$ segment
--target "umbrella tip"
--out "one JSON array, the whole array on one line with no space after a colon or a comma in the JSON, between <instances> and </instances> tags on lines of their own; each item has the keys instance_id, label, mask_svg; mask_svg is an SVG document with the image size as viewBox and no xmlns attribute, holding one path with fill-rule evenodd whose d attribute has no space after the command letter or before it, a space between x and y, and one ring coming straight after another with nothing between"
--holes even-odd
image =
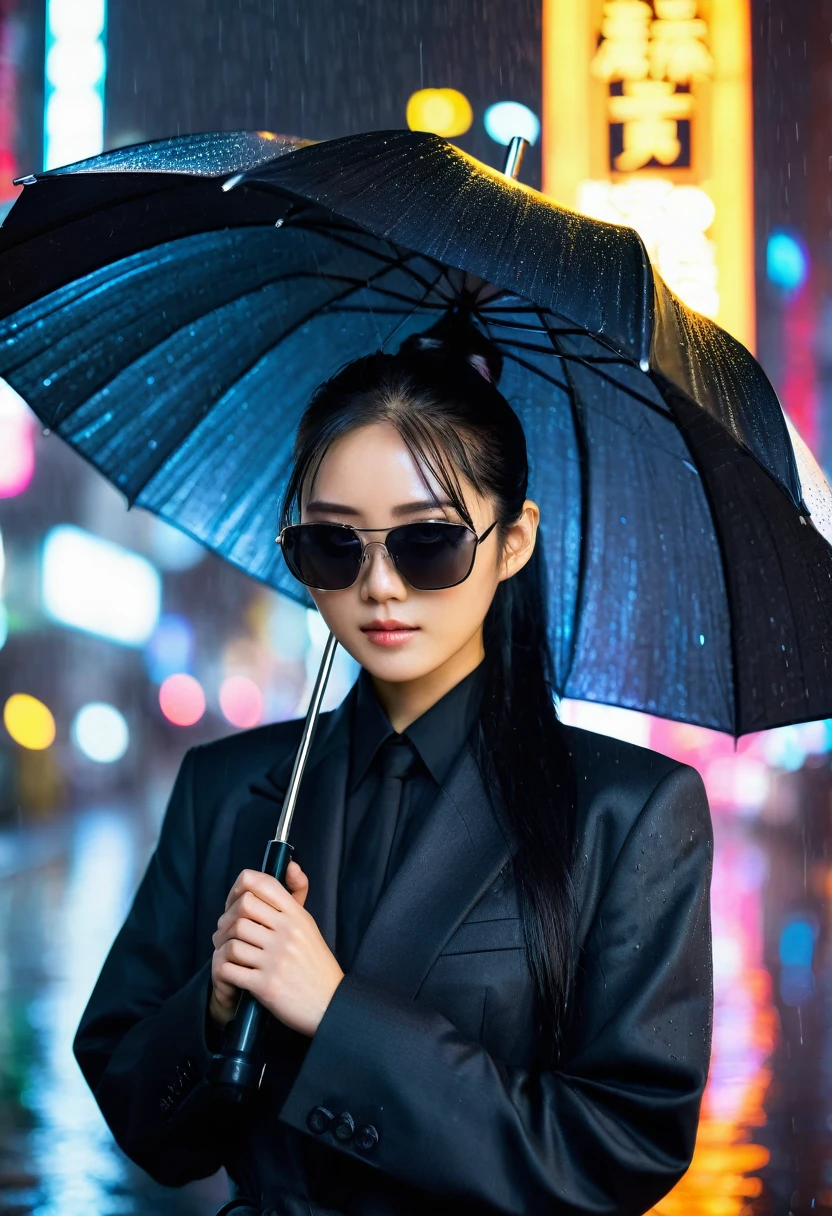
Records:
<instances>
[{"instance_id":1,"label":"umbrella tip","mask_svg":"<svg viewBox=\"0 0 832 1216\"><path fill-rule=\"evenodd\" d=\"M25 186L35 184L37 180L36 175L29 174L13 179L12 185L21 185Z\"/></svg>"},{"instance_id":2,"label":"umbrella tip","mask_svg":"<svg viewBox=\"0 0 832 1216\"><path fill-rule=\"evenodd\" d=\"M503 171L504 176L513 180L518 180L520 171L526 150L529 146L529 140L521 136L513 136L508 146Z\"/></svg>"},{"instance_id":3,"label":"umbrella tip","mask_svg":"<svg viewBox=\"0 0 832 1216\"><path fill-rule=\"evenodd\" d=\"M222 188L224 192L228 192L239 184L243 180L244 174L242 173L236 173L225 180L222 184Z\"/></svg>"}]
</instances>

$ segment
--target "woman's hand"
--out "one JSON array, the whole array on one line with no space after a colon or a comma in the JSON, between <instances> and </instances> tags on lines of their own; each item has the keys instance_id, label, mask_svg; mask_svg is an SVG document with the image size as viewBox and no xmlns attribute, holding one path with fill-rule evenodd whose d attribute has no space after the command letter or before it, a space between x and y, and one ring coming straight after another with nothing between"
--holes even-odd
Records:
<instances>
[{"instance_id":1,"label":"woman's hand","mask_svg":"<svg viewBox=\"0 0 832 1216\"><path fill-rule=\"evenodd\" d=\"M233 885L213 939L211 1016L223 1025L233 1018L240 990L249 990L280 1022L312 1038L344 973L319 931L316 922L303 906L308 892L308 879L294 860L287 867L286 879L288 890L275 877L253 870L243 870Z\"/></svg>"}]
</instances>

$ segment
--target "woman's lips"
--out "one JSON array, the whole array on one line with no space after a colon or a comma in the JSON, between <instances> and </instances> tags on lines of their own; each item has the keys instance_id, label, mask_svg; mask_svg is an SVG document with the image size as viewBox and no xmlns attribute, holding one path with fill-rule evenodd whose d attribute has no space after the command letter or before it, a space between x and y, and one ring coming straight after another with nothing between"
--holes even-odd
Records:
<instances>
[{"instance_id":1,"label":"woman's lips","mask_svg":"<svg viewBox=\"0 0 832 1216\"><path fill-rule=\"evenodd\" d=\"M362 630L367 638L374 644L382 646L397 646L406 641L418 631L418 627L408 627L398 626L387 628L366 628Z\"/></svg>"}]
</instances>

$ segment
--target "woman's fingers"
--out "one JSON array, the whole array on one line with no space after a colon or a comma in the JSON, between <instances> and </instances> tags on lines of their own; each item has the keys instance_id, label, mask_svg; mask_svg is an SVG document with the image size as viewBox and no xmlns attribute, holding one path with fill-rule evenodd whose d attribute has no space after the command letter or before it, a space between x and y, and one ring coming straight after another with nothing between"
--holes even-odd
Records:
<instances>
[{"instance_id":1,"label":"woman's fingers","mask_svg":"<svg viewBox=\"0 0 832 1216\"><path fill-rule=\"evenodd\" d=\"M275 929L282 913L276 910L272 904L268 903L251 891L245 891L231 903L220 917L217 923L220 930L225 930L240 918L245 918L258 923L268 929ZM292 898L286 893L288 899Z\"/></svg>"},{"instance_id":2,"label":"woman's fingers","mask_svg":"<svg viewBox=\"0 0 832 1216\"><path fill-rule=\"evenodd\" d=\"M212 939L215 949L219 949L226 941L234 938L262 949L266 948L271 930L263 925L245 917L240 917L227 923L222 928L218 922L218 929L213 935Z\"/></svg>"},{"instance_id":3,"label":"woman's fingers","mask_svg":"<svg viewBox=\"0 0 832 1216\"><path fill-rule=\"evenodd\" d=\"M296 902L303 906L307 896L309 888L308 878L296 861L292 860L287 867L286 876L286 885Z\"/></svg>"},{"instance_id":4,"label":"woman's fingers","mask_svg":"<svg viewBox=\"0 0 832 1216\"><path fill-rule=\"evenodd\" d=\"M224 974L224 962L245 967L257 967L262 963L264 956L264 951L260 948L236 938L230 938L219 950L220 958L218 971L221 979L229 980L231 977Z\"/></svg>"},{"instance_id":5,"label":"woman's fingers","mask_svg":"<svg viewBox=\"0 0 832 1216\"><path fill-rule=\"evenodd\" d=\"M242 871L233 885L226 901L226 911L244 893L249 892L279 912L288 912L296 909L297 904L289 890L273 876L257 871L247 869Z\"/></svg>"}]
</instances>

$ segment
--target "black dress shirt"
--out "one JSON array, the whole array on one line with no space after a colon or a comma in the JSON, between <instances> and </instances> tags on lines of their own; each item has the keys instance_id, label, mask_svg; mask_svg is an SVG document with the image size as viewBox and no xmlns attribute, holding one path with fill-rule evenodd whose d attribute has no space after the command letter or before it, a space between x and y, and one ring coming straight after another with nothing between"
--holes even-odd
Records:
<instances>
[{"instance_id":1,"label":"black dress shirt","mask_svg":"<svg viewBox=\"0 0 832 1216\"><path fill-rule=\"evenodd\" d=\"M476 723L484 684L484 666L482 662L399 734L394 730L375 692L371 678L364 668L359 674L351 730L350 760L341 864L341 878L357 830L376 793L379 781L379 752L388 739L406 738L416 751L417 763L404 779L395 832L392 841L382 893L391 880L411 844L420 824ZM349 901L339 902L339 923L350 915ZM378 859L367 857L368 871Z\"/></svg>"}]
</instances>

